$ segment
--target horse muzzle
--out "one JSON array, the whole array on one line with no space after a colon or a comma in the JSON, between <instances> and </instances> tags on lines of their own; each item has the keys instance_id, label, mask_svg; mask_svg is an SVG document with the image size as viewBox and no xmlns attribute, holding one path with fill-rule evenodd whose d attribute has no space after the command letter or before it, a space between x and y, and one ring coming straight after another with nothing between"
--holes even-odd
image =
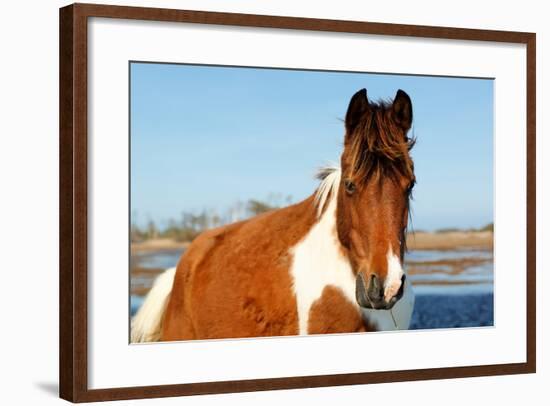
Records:
<instances>
[{"instance_id":1,"label":"horse muzzle","mask_svg":"<svg viewBox=\"0 0 550 406\"><path fill-rule=\"evenodd\" d=\"M387 301L385 297L385 293L384 284L377 275L371 274L367 283L364 278L363 273L359 272L356 278L356 299L359 306L369 309L378 309L389 310L400 300L403 295L406 276L404 274L401 279L401 284L396 294Z\"/></svg>"}]
</instances>

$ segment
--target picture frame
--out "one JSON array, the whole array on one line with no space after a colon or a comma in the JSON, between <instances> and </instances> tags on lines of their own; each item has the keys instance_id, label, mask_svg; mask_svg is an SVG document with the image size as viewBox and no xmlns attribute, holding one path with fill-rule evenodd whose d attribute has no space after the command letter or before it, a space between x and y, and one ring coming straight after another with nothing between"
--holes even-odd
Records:
<instances>
[{"instance_id":1,"label":"picture frame","mask_svg":"<svg viewBox=\"0 0 550 406\"><path fill-rule=\"evenodd\" d=\"M84 4L73 4L60 9L60 155L59 162L60 264L59 277L60 299L60 322L59 363L60 397L73 402L84 402L268 390L453 378L532 373L536 371L536 163L535 129L536 125L536 35L532 33L333 20L164 9ZM449 40L475 44L483 43L518 44L525 46L525 164L523 179L525 183L525 237L525 267L520 274L525 280L525 360L521 362L394 370L322 374L229 380L201 381L171 384L160 384L91 388L89 382L91 329L88 321L94 305L90 303L89 264L91 260L89 241L90 223L90 181L89 176L91 165L100 165L90 153L89 140L89 70L90 23L91 19L107 19L111 21L146 21L161 24L194 24L223 27L307 31L332 35L345 33L378 37Z\"/></svg>"}]
</instances>

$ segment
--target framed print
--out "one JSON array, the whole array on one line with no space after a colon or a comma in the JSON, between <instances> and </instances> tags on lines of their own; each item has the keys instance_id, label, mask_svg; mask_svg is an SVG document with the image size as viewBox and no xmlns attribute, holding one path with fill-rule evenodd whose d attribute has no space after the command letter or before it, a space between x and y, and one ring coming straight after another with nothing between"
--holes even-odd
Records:
<instances>
[{"instance_id":1,"label":"framed print","mask_svg":"<svg viewBox=\"0 0 550 406\"><path fill-rule=\"evenodd\" d=\"M535 34L529 33L100 5L76 4L60 9L60 397L74 402L95 401L527 373L536 372L535 262Z\"/></svg>"}]
</instances>

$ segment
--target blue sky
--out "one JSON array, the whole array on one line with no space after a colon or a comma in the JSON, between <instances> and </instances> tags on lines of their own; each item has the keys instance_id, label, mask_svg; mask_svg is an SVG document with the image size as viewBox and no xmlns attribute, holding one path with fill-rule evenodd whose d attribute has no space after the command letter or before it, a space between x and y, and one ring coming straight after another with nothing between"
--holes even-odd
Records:
<instances>
[{"instance_id":1,"label":"blue sky","mask_svg":"<svg viewBox=\"0 0 550 406\"><path fill-rule=\"evenodd\" d=\"M265 199L271 194L291 195L293 203L307 197L316 189L317 181L313 178L316 168L328 162L338 162L342 146L344 130L342 121L351 96L361 88L366 87L369 99L392 98L400 87L412 98L414 116L413 131L418 141L412 152L417 179L412 206L414 228L428 230L449 227L479 227L493 221L493 80L353 73L131 63L131 209L139 224L151 219L162 225L170 218L179 219L183 211L215 210L222 212L236 202L251 199Z\"/></svg>"}]
</instances>

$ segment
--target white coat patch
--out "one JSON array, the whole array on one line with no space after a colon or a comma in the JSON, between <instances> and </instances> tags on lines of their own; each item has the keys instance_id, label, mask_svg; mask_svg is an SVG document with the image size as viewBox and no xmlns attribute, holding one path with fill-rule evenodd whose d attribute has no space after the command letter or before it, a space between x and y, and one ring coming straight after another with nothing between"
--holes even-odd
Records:
<instances>
[{"instance_id":1,"label":"white coat patch","mask_svg":"<svg viewBox=\"0 0 550 406\"><path fill-rule=\"evenodd\" d=\"M400 260L393 252L392 248L390 247L387 253L388 269L384 285L385 290L384 291L385 300L388 301L397 294L401 286L401 280L403 275L403 271Z\"/></svg>"}]
</instances>

